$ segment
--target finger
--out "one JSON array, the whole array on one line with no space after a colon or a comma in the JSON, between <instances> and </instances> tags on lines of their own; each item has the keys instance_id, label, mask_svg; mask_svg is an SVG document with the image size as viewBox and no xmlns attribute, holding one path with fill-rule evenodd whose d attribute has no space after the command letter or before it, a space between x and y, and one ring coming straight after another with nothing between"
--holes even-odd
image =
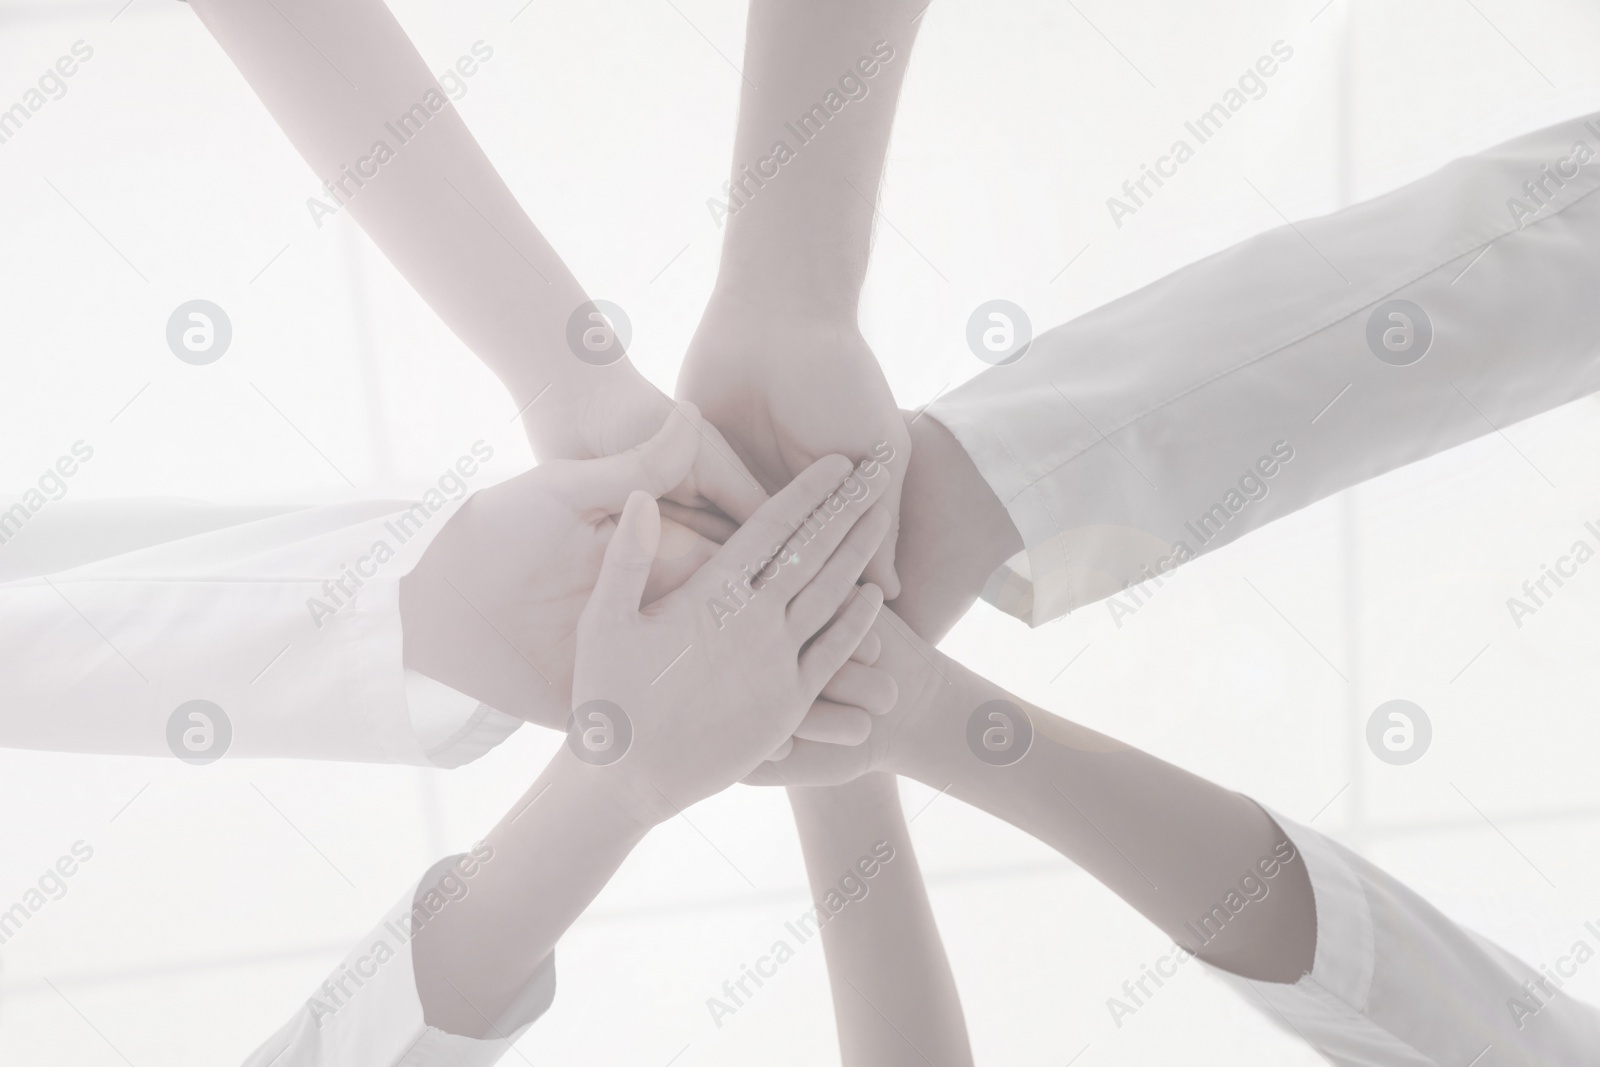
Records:
<instances>
[{"instance_id":1,"label":"finger","mask_svg":"<svg viewBox=\"0 0 1600 1067\"><path fill-rule=\"evenodd\" d=\"M844 457L835 455L818 460L787 485L765 505L727 542L725 564L730 570L751 567L759 572L763 589L769 584L781 590L766 601L786 605L793 593L812 580L853 526L887 486L888 478L879 467L875 477L869 477L852 468Z\"/></svg>"},{"instance_id":2,"label":"finger","mask_svg":"<svg viewBox=\"0 0 1600 1067\"><path fill-rule=\"evenodd\" d=\"M767 759L774 762L780 761L786 758L794 748L794 741L792 737L783 741L779 746Z\"/></svg>"},{"instance_id":3,"label":"finger","mask_svg":"<svg viewBox=\"0 0 1600 1067\"><path fill-rule=\"evenodd\" d=\"M790 554L773 582L778 598L793 598L828 567L849 537L868 539L859 562L863 567L888 531L888 515L881 520L874 513L883 510L877 499L888 486L888 479L879 467L877 476L870 478L857 468L806 517L785 546ZM831 572L839 575L848 570L858 577L862 568L855 565L856 552L847 555L848 561ZM859 534L862 519L866 519L867 531Z\"/></svg>"},{"instance_id":4,"label":"finger","mask_svg":"<svg viewBox=\"0 0 1600 1067\"><path fill-rule=\"evenodd\" d=\"M716 554L719 545L671 521L663 514L661 537L643 598L646 605L681 587Z\"/></svg>"},{"instance_id":5,"label":"finger","mask_svg":"<svg viewBox=\"0 0 1600 1067\"><path fill-rule=\"evenodd\" d=\"M643 491L653 498L662 496L688 479L696 457L698 437L692 425L682 418L669 416L662 427L648 440L629 450L597 459L563 462L563 477L556 481L552 490L577 509L611 515L620 512L633 491Z\"/></svg>"},{"instance_id":6,"label":"finger","mask_svg":"<svg viewBox=\"0 0 1600 1067\"><path fill-rule=\"evenodd\" d=\"M840 608L857 590L856 583L887 531L889 524L888 512L879 505L874 505L851 530L814 578L795 595L788 608L788 618L792 628L804 638L809 638L829 622Z\"/></svg>"},{"instance_id":7,"label":"finger","mask_svg":"<svg viewBox=\"0 0 1600 1067\"><path fill-rule=\"evenodd\" d=\"M744 784L760 786L817 786L846 784L871 770L870 746L844 746L800 739L792 741L792 747L781 760L764 762L742 780Z\"/></svg>"},{"instance_id":8,"label":"finger","mask_svg":"<svg viewBox=\"0 0 1600 1067\"><path fill-rule=\"evenodd\" d=\"M816 461L758 509L727 542L725 550L738 553L736 566L758 559L771 552L773 546L786 542L799 523L840 484L852 468L845 456L831 455Z\"/></svg>"},{"instance_id":9,"label":"finger","mask_svg":"<svg viewBox=\"0 0 1600 1067\"><path fill-rule=\"evenodd\" d=\"M823 688L819 696L824 700L860 709L872 715L885 715L894 708L898 699L898 688L893 676L886 672L852 661L845 663Z\"/></svg>"},{"instance_id":10,"label":"finger","mask_svg":"<svg viewBox=\"0 0 1600 1067\"><path fill-rule=\"evenodd\" d=\"M879 587L867 583L840 611L836 620L819 635L801 655L799 663L799 679L804 693L816 694L840 670L873 624L883 604L883 594Z\"/></svg>"},{"instance_id":11,"label":"finger","mask_svg":"<svg viewBox=\"0 0 1600 1067\"><path fill-rule=\"evenodd\" d=\"M875 665L882 653L882 642L875 629L870 630L851 657L852 661L869 667Z\"/></svg>"},{"instance_id":12,"label":"finger","mask_svg":"<svg viewBox=\"0 0 1600 1067\"><path fill-rule=\"evenodd\" d=\"M872 727L872 716L861 708L819 699L814 702L805 717L795 729L793 737L839 745L858 745L870 738Z\"/></svg>"},{"instance_id":13,"label":"finger","mask_svg":"<svg viewBox=\"0 0 1600 1067\"><path fill-rule=\"evenodd\" d=\"M674 521L718 545L724 544L738 528L738 524L720 512L705 508L690 507L667 498L657 502L664 519Z\"/></svg>"},{"instance_id":14,"label":"finger","mask_svg":"<svg viewBox=\"0 0 1600 1067\"><path fill-rule=\"evenodd\" d=\"M655 500L647 491L637 490L629 496L609 542L589 601L584 610L585 618L596 612L610 618L630 618L638 612L651 572L660 538L660 517Z\"/></svg>"},{"instance_id":15,"label":"finger","mask_svg":"<svg viewBox=\"0 0 1600 1067\"><path fill-rule=\"evenodd\" d=\"M894 478L881 501L890 512L891 524L887 535L866 569L866 577L884 589L887 600L894 600L900 595L901 585L895 566L897 541L900 523L900 505L903 486L904 463L893 471Z\"/></svg>"},{"instance_id":16,"label":"finger","mask_svg":"<svg viewBox=\"0 0 1600 1067\"><path fill-rule=\"evenodd\" d=\"M744 523L768 499L768 495L716 427L703 418L696 406L686 401L679 401L677 412L667 421L687 424L694 432L699 446L692 464L695 488L700 496L714 504L737 523Z\"/></svg>"}]
</instances>

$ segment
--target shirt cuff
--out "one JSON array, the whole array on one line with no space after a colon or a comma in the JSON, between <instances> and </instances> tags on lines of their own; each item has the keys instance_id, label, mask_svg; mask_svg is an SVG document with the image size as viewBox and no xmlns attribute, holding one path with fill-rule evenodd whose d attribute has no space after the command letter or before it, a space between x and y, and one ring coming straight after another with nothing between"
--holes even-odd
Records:
<instances>
[{"instance_id":1,"label":"shirt cuff","mask_svg":"<svg viewBox=\"0 0 1600 1067\"><path fill-rule=\"evenodd\" d=\"M474 761L505 740L521 726L522 720L498 711L420 672L406 668L404 675L405 693L413 731L426 758L436 767L455 768Z\"/></svg>"}]
</instances>

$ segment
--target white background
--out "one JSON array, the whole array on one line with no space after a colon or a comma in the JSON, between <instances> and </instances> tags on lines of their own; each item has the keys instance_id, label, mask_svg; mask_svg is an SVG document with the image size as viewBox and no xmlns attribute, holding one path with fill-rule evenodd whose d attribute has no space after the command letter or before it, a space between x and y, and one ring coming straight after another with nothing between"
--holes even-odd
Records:
<instances>
[{"instance_id":1,"label":"white background","mask_svg":"<svg viewBox=\"0 0 1600 1067\"><path fill-rule=\"evenodd\" d=\"M982 605L949 638L945 650L1020 694L1249 794L1358 848L1457 917L1538 965L1561 956L1600 910L1597 631L1600 566L1588 568L1519 630L1504 603L1600 517L1600 409L1591 398L1325 502L1187 568L1119 629L1101 604L1032 631ZM0 3L0 109L81 39L95 56L0 152L0 485L25 487L81 438L96 454L70 487L76 499L154 494L217 500L313 501L347 492L390 493L429 482L479 437L498 447L488 477L508 477L531 463L505 394L343 215L317 229L304 206L318 184L186 6L167 1L28 0ZM1378 194L1470 151L1600 106L1600 8L1555 0L1080 2L938 0L923 20L892 149L863 323L903 406L915 407L983 368L964 345L966 316L984 299L1009 298L1047 328L1260 230ZM475 841L531 780L559 739L533 728L461 771L230 760L200 770L172 761L0 751L0 908L8 907L80 838L95 856L0 954L0 1064L207 1067L238 1062L296 1009L341 954L434 858ZM395 12L438 72L482 40L495 50L457 105L533 218L592 293L628 309L636 362L666 390L713 281L720 234L704 204L725 179L736 109L744 11L736 0L465 0L447 5L393 0ZM806 906L800 857L782 794L738 787L654 832L561 945L557 1004L517 1049L529 1063L817 1065L838 1060L819 945L814 942L720 1030L704 1004ZM906 802L981 1064L1321 1063L1194 965L1118 1028L1105 1001L1167 948L1160 934L1081 872L1021 833L912 783ZM1295 55L1237 117L1119 230L1104 204L1280 39ZM1419 702L1435 724L1433 749L1412 767L1387 767L1365 750L1364 723L1374 706L1396 696ZM200 296L226 308L236 335L224 360L200 369L174 360L163 335L172 308ZM1600 962L1567 989L1600 1001Z\"/></svg>"}]
</instances>

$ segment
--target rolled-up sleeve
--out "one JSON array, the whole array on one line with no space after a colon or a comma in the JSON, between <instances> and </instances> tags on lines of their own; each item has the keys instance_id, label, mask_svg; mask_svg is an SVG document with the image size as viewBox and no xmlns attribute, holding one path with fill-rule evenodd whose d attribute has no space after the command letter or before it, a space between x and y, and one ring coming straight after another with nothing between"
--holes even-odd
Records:
<instances>
[{"instance_id":1,"label":"rolled-up sleeve","mask_svg":"<svg viewBox=\"0 0 1600 1067\"><path fill-rule=\"evenodd\" d=\"M288 1023L256 1050L243 1067L486 1067L497 1062L552 1004L556 986L553 954L546 958L503 1016L488 1026L489 1038L455 1035L427 1024L417 987L412 955L412 937L431 915L451 903L436 891L440 879L454 868L463 884L470 885L471 857L467 854L441 859L349 953Z\"/></svg>"},{"instance_id":2,"label":"rolled-up sleeve","mask_svg":"<svg viewBox=\"0 0 1600 1067\"><path fill-rule=\"evenodd\" d=\"M1587 1067L1600 1064L1600 1011L1561 992L1555 980L1451 920L1395 878L1316 831L1273 814L1304 861L1315 898L1317 943L1312 971L1293 984L1252 981L1213 968L1274 1022L1314 1046L1329 1060L1344 1067ZM1585 931L1586 955L1600 948L1600 935Z\"/></svg>"}]
</instances>

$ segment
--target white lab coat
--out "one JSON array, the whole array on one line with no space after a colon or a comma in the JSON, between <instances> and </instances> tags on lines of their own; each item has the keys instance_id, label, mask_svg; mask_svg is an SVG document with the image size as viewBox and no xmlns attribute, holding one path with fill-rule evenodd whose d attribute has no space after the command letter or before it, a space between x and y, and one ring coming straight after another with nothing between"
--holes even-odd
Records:
<instances>
[{"instance_id":1,"label":"white lab coat","mask_svg":"<svg viewBox=\"0 0 1600 1067\"><path fill-rule=\"evenodd\" d=\"M510 735L520 722L403 666L398 584L465 499L417 512L410 501L358 501L311 508L227 507L172 500L48 502L0 529L0 672L0 744L13 747L173 757L167 721L181 704L200 698L218 705L229 722L233 738L223 758L278 757L372 761L455 767L476 758ZM471 1039L426 1026L414 979L407 916L429 911L428 893L458 856L437 864L380 922L299 1012L250 1059L251 1066L467 1067L494 1062L548 1006L554 993L553 961L548 959L490 1039ZM362 571L359 590L345 568ZM394 553L379 564L380 542ZM344 591L324 586L344 578Z\"/></svg>"},{"instance_id":2,"label":"white lab coat","mask_svg":"<svg viewBox=\"0 0 1600 1067\"><path fill-rule=\"evenodd\" d=\"M1263 233L1037 337L1016 362L994 367L934 403L928 411L959 439L1021 533L1026 549L993 576L984 598L1034 626L1145 580L1342 489L1600 390L1600 175L1600 114L1573 119L1460 160L1398 190L1327 216ZM1421 308L1424 316L1392 317L1397 299Z\"/></svg>"},{"instance_id":3,"label":"white lab coat","mask_svg":"<svg viewBox=\"0 0 1600 1067\"><path fill-rule=\"evenodd\" d=\"M48 502L0 544L0 688L0 746L137 755L171 755L167 724L179 706L200 699L219 706L232 728L228 757L280 757L456 766L476 758L514 732L520 722L403 667L398 584L463 501L445 501L435 513L401 501L358 501L298 509L226 508L178 501ZM380 543L394 555L380 564Z\"/></svg>"}]
</instances>

